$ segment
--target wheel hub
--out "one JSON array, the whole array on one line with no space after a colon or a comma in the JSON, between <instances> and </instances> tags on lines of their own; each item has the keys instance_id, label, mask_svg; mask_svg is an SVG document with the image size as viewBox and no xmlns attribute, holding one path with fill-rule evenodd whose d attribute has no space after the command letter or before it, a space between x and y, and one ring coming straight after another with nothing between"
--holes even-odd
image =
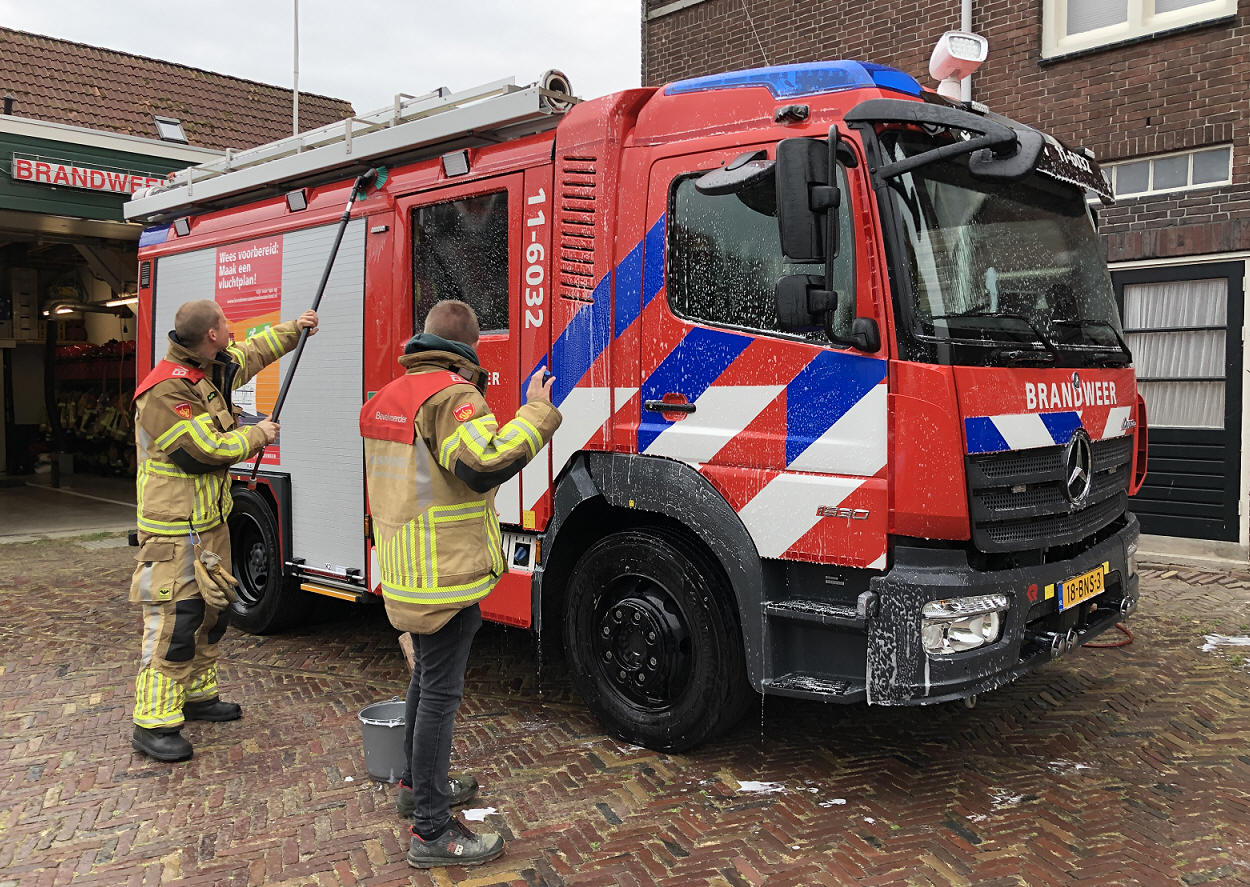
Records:
<instances>
[{"instance_id":1,"label":"wheel hub","mask_svg":"<svg viewBox=\"0 0 1250 887\"><path fill-rule=\"evenodd\" d=\"M597 613L595 651L604 674L617 690L636 703L651 706L669 704L684 685L689 672L689 632L677 609L661 590L651 589L629 593L616 598L601 607Z\"/></svg>"},{"instance_id":2,"label":"wheel hub","mask_svg":"<svg viewBox=\"0 0 1250 887\"><path fill-rule=\"evenodd\" d=\"M240 581L239 595L250 605L254 605L261 597L268 581L269 561L268 552L261 529L248 515L238 520L235 531L232 535L232 549L240 555L236 560L237 577Z\"/></svg>"}]
</instances>

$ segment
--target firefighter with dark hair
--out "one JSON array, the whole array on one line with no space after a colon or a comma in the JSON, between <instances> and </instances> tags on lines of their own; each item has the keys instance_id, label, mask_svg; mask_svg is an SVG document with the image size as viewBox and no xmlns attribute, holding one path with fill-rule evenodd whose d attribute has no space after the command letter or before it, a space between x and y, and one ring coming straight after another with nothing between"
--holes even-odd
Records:
<instances>
[{"instance_id":1,"label":"firefighter with dark hair","mask_svg":"<svg viewBox=\"0 0 1250 887\"><path fill-rule=\"evenodd\" d=\"M294 321L271 326L240 344L232 344L225 314L214 300L199 300L183 304L177 311L166 356L136 388L138 564L131 583L130 602L142 604L144 625L133 715L133 747L159 761L189 760L194 749L180 731L186 720L227 721L241 717L241 706L219 699L217 672L218 645L228 625L229 605L234 598L227 519L231 508L228 466L247 459L276 438L279 425L267 419L239 428L231 393L297 345L301 328L316 333L318 316L310 309Z\"/></svg>"},{"instance_id":2,"label":"firefighter with dark hair","mask_svg":"<svg viewBox=\"0 0 1250 887\"><path fill-rule=\"evenodd\" d=\"M392 625L413 635L414 667L405 703L406 770L401 779L396 809L412 819L407 862L416 868L482 863L503 853L503 840L496 834L476 835L450 813L450 806L470 799L478 786L473 777L448 775L454 720L461 701L470 646L482 620L479 604L507 569L494 501L496 488L515 475L548 444L562 418L551 402L552 378L536 372L527 385L526 400L512 420L500 427L484 399L487 375L477 360L478 320L470 305L449 299L432 305L422 332L408 341L400 361L406 372L364 403L359 421L365 444L367 486L384 603Z\"/></svg>"}]
</instances>

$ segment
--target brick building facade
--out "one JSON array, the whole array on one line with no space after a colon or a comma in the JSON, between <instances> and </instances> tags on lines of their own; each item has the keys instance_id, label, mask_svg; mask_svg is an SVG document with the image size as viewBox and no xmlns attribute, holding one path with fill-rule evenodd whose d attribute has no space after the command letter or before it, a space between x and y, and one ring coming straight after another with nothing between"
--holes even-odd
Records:
<instances>
[{"instance_id":1,"label":"brick building facade","mask_svg":"<svg viewBox=\"0 0 1250 887\"><path fill-rule=\"evenodd\" d=\"M1250 0L970 0L972 29L989 40L989 59L972 78L972 97L994 110L1052 134L1068 144L1087 146L1116 177L1117 204L1099 209L1099 223L1146 400L1152 407L1152 478L1136 507L1148 532L1197 540L1195 548L1245 559L1248 548L1244 411L1242 323L1250 242L1250 108L1244 86L1250 78ZM644 0L642 82L652 85L721 71L843 58L890 64L935 87L927 72L930 51L942 32L961 29L960 1L869 4L849 0ZM1196 412L1178 406L1185 400L1206 404Z\"/></svg>"}]
</instances>

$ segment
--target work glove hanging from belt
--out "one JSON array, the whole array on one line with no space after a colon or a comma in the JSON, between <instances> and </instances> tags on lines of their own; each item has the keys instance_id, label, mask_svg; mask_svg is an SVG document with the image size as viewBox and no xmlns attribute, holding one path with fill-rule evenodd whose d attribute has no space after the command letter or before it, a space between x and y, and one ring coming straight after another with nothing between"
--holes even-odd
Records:
<instances>
[{"instance_id":1,"label":"work glove hanging from belt","mask_svg":"<svg viewBox=\"0 0 1250 887\"><path fill-rule=\"evenodd\" d=\"M202 596L209 605L216 609L224 609L239 599L235 589L238 583L234 576L224 569L221 556L197 545L194 566L197 583Z\"/></svg>"}]
</instances>

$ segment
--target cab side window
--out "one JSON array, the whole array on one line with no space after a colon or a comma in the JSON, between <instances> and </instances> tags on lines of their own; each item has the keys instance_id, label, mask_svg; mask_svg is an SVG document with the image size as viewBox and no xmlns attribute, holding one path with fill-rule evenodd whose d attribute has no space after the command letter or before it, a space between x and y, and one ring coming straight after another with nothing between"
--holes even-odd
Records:
<instances>
[{"instance_id":1,"label":"cab side window","mask_svg":"<svg viewBox=\"0 0 1250 887\"><path fill-rule=\"evenodd\" d=\"M824 266L791 264L782 258L777 224L774 177L770 176L738 193L712 196L701 193L694 187L698 174L676 178L671 188L667 236L667 288L669 304L675 313L690 320L763 332L781 332L776 312L774 289L778 278L790 274L823 274ZM836 177L843 196L839 208L839 251L834 263L834 277L838 298L834 328L838 335L849 335L856 308L853 261L855 246L850 197L845 169L839 164ZM830 344L822 329L805 337L817 344Z\"/></svg>"},{"instance_id":2,"label":"cab side window","mask_svg":"<svg viewBox=\"0 0 1250 887\"><path fill-rule=\"evenodd\" d=\"M412 210L413 314L415 331L421 331L427 313L435 302L446 299L458 299L472 306L478 316L482 335L506 333L508 329L508 193L501 191L422 206Z\"/></svg>"}]
</instances>

